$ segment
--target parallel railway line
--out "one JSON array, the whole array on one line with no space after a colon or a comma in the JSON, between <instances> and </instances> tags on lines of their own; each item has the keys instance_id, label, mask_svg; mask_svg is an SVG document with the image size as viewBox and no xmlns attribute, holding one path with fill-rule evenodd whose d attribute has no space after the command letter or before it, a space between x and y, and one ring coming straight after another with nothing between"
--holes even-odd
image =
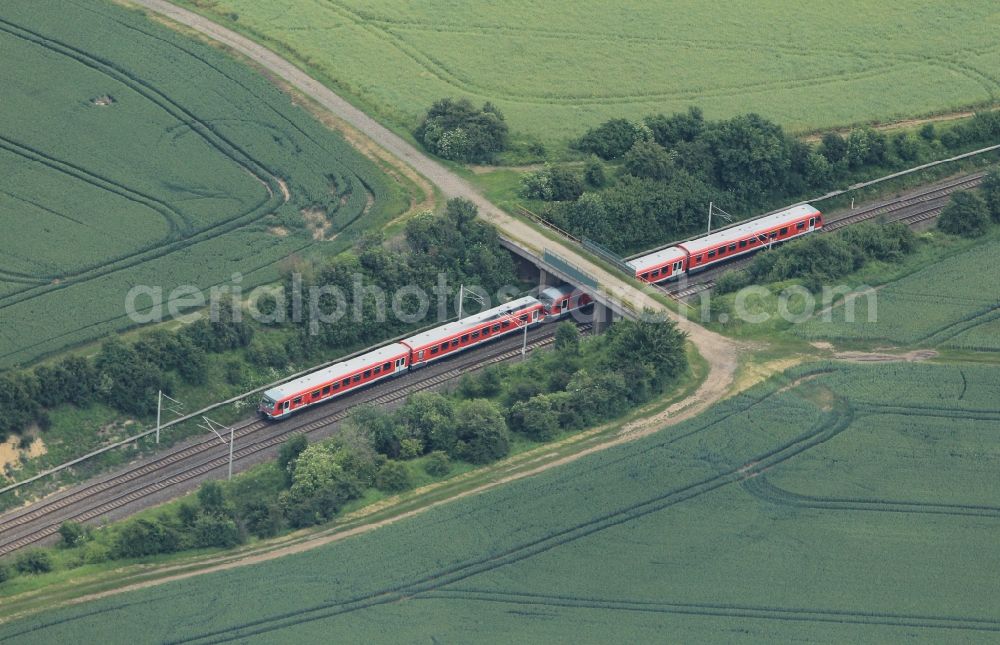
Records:
<instances>
[{"instance_id":1,"label":"parallel railway line","mask_svg":"<svg viewBox=\"0 0 1000 645\"><path fill-rule=\"evenodd\" d=\"M213 434L174 449L159 457L53 495L33 505L16 510L0 517L0 556L51 537L65 521L87 522L122 511L130 505L173 488L196 483L200 478L225 468L228 461L228 442L222 443ZM411 394L437 387L466 373L485 366L513 359L520 355L522 340L519 333L515 338L506 338L447 360L378 384L345 398L341 405L325 404L279 423L252 420L234 428L234 463L245 463L269 448L278 447L290 434L315 432L345 419L353 407L362 404L389 405L400 402ZM527 347L531 351L554 343L554 325L546 325L529 332ZM590 324L581 324L581 331L589 330Z\"/></svg>"}]
</instances>

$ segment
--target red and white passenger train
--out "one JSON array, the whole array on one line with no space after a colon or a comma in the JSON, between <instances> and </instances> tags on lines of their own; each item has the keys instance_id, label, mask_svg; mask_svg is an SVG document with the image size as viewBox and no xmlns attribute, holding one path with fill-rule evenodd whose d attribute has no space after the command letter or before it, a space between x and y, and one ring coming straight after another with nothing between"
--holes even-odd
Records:
<instances>
[{"instance_id":1,"label":"red and white passenger train","mask_svg":"<svg viewBox=\"0 0 1000 645\"><path fill-rule=\"evenodd\" d=\"M270 419L280 419L306 407L335 398L375 382L393 377L486 342L544 322L551 322L591 303L591 296L572 285L545 288L536 297L524 297L486 311L435 328L322 369L267 390L258 406L259 413ZM676 278L683 274L713 266L729 258L746 254L805 234L822 227L822 215L810 205L801 205L787 210L733 226L635 259L629 262L639 280L654 283Z\"/></svg>"},{"instance_id":2,"label":"red and white passenger train","mask_svg":"<svg viewBox=\"0 0 1000 645\"><path fill-rule=\"evenodd\" d=\"M678 278L683 274L701 270L718 264L731 258L754 252L762 248L807 234L822 227L822 214L811 205L805 204L740 224L636 258L627 263L635 270L636 278L644 282L655 283Z\"/></svg>"}]
</instances>

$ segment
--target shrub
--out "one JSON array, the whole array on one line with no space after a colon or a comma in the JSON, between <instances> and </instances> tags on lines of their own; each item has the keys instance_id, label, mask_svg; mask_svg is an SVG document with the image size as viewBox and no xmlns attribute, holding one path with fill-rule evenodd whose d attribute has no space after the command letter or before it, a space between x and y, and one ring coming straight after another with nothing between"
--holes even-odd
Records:
<instances>
[{"instance_id":1,"label":"shrub","mask_svg":"<svg viewBox=\"0 0 1000 645\"><path fill-rule=\"evenodd\" d=\"M938 221L938 228L948 233L965 237L976 237L984 234L989 225L989 210L985 202L977 194L966 191L959 191L952 194L950 201L944 208Z\"/></svg>"},{"instance_id":2,"label":"shrub","mask_svg":"<svg viewBox=\"0 0 1000 645\"><path fill-rule=\"evenodd\" d=\"M472 463L479 464L487 463L506 456L509 451L509 434L501 411L495 403L483 398L460 402L455 408L454 419L455 429L458 441L455 447L455 455Z\"/></svg>"},{"instance_id":3,"label":"shrub","mask_svg":"<svg viewBox=\"0 0 1000 645\"><path fill-rule=\"evenodd\" d=\"M409 473L404 463L397 461L389 460L380 468L376 477L376 487L381 490L387 492L398 492L409 489L412 485Z\"/></svg>"},{"instance_id":4,"label":"shrub","mask_svg":"<svg viewBox=\"0 0 1000 645\"><path fill-rule=\"evenodd\" d=\"M4 563L0 563L0 584L8 580L13 576L14 572L11 567Z\"/></svg>"},{"instance_id":5,"label":"shrub","mask_svg":"<svg viewBox=\"0 0 1000 645\"><path fill-rule=\"evenodd\" d=\"M53 563L50 555L47 551L40 549L31 549L22 553L15 559L14 566L19 573L26 574L38 574L51 571L53 567Z\"/></svg>"},{"instance_id":6,"label":"shrub","mask_svg":"<svg viewBox=\"0 0 1000 645\"><path fill-rule=\"evenodd\" d=\"M506 149L508 140L508 128L500 111L490 103L485 103L482 109L477 110L468 99L458 99L444 98L434 103L415 132L416 138L433 154L456 161L486 163L491 162L496 154Z\"/></svg>"},{"instance_id":7,"label":"shrub","mask_svg":"<svg viewBox=\"0 0 1000 645\"><path fill-rule=\"evenodd\" d=\"M448 474L451 469L451 462L446 452L440 451L435 451L430 453L424 466L425 472L434 477L442 477Z\"/></svg>"},{"instance_id":8,"label":"shrub","mask_svg":"<svg viewBox=\"0 0 1000 645\"><path fill-rule=\"evenodd\" d=\"M584 175L584 179L587 184L594 188L600 188L606 186L607 180L603 166L596 158L592 157L585 167Z\"/></svg>"},{"instance_id":9,"label":"shrub","mask_svg":"<svg viewBox=\"0 0 1000 645\"><path fill-rule=\"evenodd\" d=\"M193 525L193 541L195 547L217 547L228 548L239 544L243 541L243 537L237 525L231 518L213 513L201 513Z\"/></svg>"},{"instance_id":10,"label":"shrub","mask_svg":"<svg viewBox=\"0 0 1000 645\"><path fill-rule=\"evenodd\" d=\"M547 164L543 169L526 175L521 180L520 194L525 198L552 201L564 201L577 199L583 192L583 182L573 171L564 167L554 167Z\"/></svg>"},{"instance_id":11,"label":"shrub","mask_svg":"<svg viewBox=\"0 0 1000 645\"><path fill-rule=\"evenodd\" d=\"M142 518L128 523L119 531L112 548L112 555L116 558L129 558L174 552L180 547L180 536L176 530L160 522Z\"/></svg>"},{"instance_id":12,"label":"shrub","mask_svg":"<svg viewBox=\"0 0 1000 645\"><path fill-rule=\"evenodd\" d=\"M1000 223L1000 171L996 170L991 170L984 178L981 188L986 205L993 220Z\"/></svg>"},{"instance_id":13,"label":"shrub","mask_svg":"<svg viewBox=\"0 0 1000 645\"><path fill-rule=\"evenodd\" d=\"M620 158L634 146L637 141L653 137L648 128L636 124L624 119L611 119L585 133L574 145L577 149L594 154L602 159L609 160Z\"/></svg>"},{"instance_id":14,"label":"shrub","mask_svg":"<svg viewBox=\"0 0 1000 645\"><path fill-rule=\"evenodd\" d=\"M70 548L82 545L89 539L89 530L81 524L76 522L68 521L62 523L59 529L60 541L59 545L64 548Z\"/></svg>"},{"instance_id":15,"label":"shrub","mask_svg":"<svg viewBox=\"0 0 1000 645\"><path fill-rule=\"evenodd\" d=\"M660 181L669 180L674 175L676 168L672 154L660 145L651 141L639 141L625 154L623 162L625 171L632 176Z\"/></svg>"}]
</instances>

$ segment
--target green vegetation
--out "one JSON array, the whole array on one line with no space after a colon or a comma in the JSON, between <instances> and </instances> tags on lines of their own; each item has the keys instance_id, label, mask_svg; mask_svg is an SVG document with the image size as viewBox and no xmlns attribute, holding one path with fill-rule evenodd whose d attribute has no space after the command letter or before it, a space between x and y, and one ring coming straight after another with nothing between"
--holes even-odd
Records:
<instances>
[{"instance_id":1,"label":"green vegetation","mask_svg":"<svg viewBox=\"0 0 1000 645\"><path fill-rule=\"evenodd\" d=\"M712 119L729 117L749 110L772 116L794 132L910 117L996 102L998 94L996 16L992 2L983 0L945 8L932 0L910 0L874 8L864 0L789 8L785 2L771 0L725 9L724 21L717 6L691 0L633 6L625 13L607 2L540 3L518 0L462 12L443 0L406 5L390 0L275 0L188 0L184 3L275 48L382 118L408 130L415 127L427 106L443 96L470 96L477 104L487 100L500 107L523 148L532 141L563 145L586 128L615 117L634 119L653 112L678 112L696 103L706 106ZM934 39L927 39L928 25L933 25Z\"/></svg>"},{"instance_id":2,"label":"green vegetation","mask_svg":"<svg viewBox=\"0 0 1000 645\"><path fill-rule=\"evenodd\" d=\"M457 161L487 163L493 161L498 153L502 152L507 146L508 129L502 115L496 107L487 102L479 111L466 99L454 100L446 98L433 103L415 133L418 140L431 152L444 158Z\"/></svg>"},{"instance_id":3,"label":"green vegetation","mask_svg":"<svg viewBox=\"0 0 1000 645\"><path fill-rule=\"evenodd\" d=\"M520 481L438 507L413 518L307 552L256 565L183 580L34 616L0 627L0 636L26 642L111 639L134 633L150 640L233 639L250 642L315 640L333 632L352 640L481 640L502 632L505 639L656 640L666 633L687 643L737 638L745 641L832 640L969 640L998 631L995 536L997 481L988 465L1000 458L994 395L1000 379L996 366L889 365L817 365L797 370L722 403L705 414L668 431L607 450ZM260 593L231 594L232 589L260 589Z\"/></svg>"},{"instance_id":4,"label":"green vegetation","mask_svg":"<svg viewBox=\"0 0 1000 645\"><path fill-rule=\"evenodd\" d=\"M864 222L835 232L831 235L814 235L784 244L767 252L758 254L744 271L726 273L717 281L716 292L724 294L749 286L798 278L809 290L816 292L833 281L858 271L867 264L876 260L886 263L897 263L916 250L917 238L910 228L901 223Z\"/></svg>"},{"instance_id":5,"label":"green vegetation","mask_svg":"<svg viewBox=\"0 0 1000 645\"><path fill-rule=\"evenodd\" d=\"M845 185L879 176L966 149L996 143L1000 138L1000 112L983 112L938 134L937 130L919 138L905 132L890 136L870 128L857 129L845 136L828 132L816 146L790 136L781 126L758 115L748 114L718 121L707 121L695 107L685 113L647 116L640 125L614 119L588 131L576 145L607 160L622 159L616 179L607 186L582 193L582 182L567 168L554 168L526 177L526 187L555 186L552 176L569 176L576 180L576 191L522 190L521 196L560 202L544 205L539 215L572 234L597 240L610 249L623 254L645 250L656 244L688 238L704 231L704 211L710 201L740 219Z\"/></svg>"},{"instance_id":6,"label":"green vegetation","mask_svg":"<svg viewBox=\"0 0 1000 645\"><path fill-rule=\"evenodd\" d=\"M976 192L966 191L959 191L952 195L948 203L942 211L937 224L939 229L948 233L968 237L979 237L986 232L990 224L990 211L986 203Z\"/></svg>"},{"instance_id":7,"label":"green vegetation","mask_svg":"<svg viewBox=\"0 0 1000 645\"><path fill-rule=\"evenodd\" d=\"M509 254L497 243L495 230L476 218L475 206L465 200L451 200L441 216L428 213L407 220L402 237L385 243L378 234L364 237L355 248L336 257L290 263L282 277L290 295L296 293L293 274L301 274L303 295L313 284L338 287L350 306L362 308L362 322L355 323L353 313L322 318L303 316L296 319L294 297L287 295L282 303L266 297L258 301L258 310L270 312L274 324L253 323L245 312L242 322L232 320L228 303L221 303L217 324L203 319L170 332L161 329L133 333L134 341L105 343L94 357L73 357L28 371L0 374L0 406L11 412L0 417L0 434L22 433L21 447L27 449L35 439L44 441L45 453L25 461L16 471L8 466L3 475L17 481L151 426L158 388L183 402L189 412L396 336L426 326L439 316L450 317L459 284L478 285L491 294L517 282ZM381 294L394 294L403 285L415 285L435 294L440 276L445 277L445 311L429 310L426 317L397 317L388 313ZM90 460L65 475L79 479L156 448L150 438ZM243 400L214 412L220 422L243 420L257 401ZM28 497L53 490L65 481L48 477L20 491ZM192 421L172 428L164 437L171 442L203 431ZM339 305L330 290L319 302L321 312L335 311ZM0 499L1 506L17 505L26 498L9 495ZM419 303L400 302L403 312L419 311Z\"/></svg>"},{"instance_id":8,"label":"green vegetation","mask_svg":"<svg viewBox=\"0 0 1000 645\"><path fill-rule=\"evenodd\" d=\"M332 254L348 247L360 232L385 224L404 207L398 191L374 165L299 108L261 76L213 48L188 39L130 10L95 0L67 4L53 0L11 0L0 9L0 40L5 62L5 97L0 107L0 176L0 222L5 233L0 248L0 368L10 367L132 325L125 311L126 292L140 284L162 287L164 296L181 283L206 288L228 282L239 271L244 289L278 278L278 263L292 254ZM319 241L337 234L335 242Z\"/></svg>"},{"instance_id":9,"label":"green vegetation","mask_svg":"<svg viewBox=\"0 0 1000 645\"><path fill-rule=\"evenodd\" d=\"M451 472L451 460L483 465L507 456L516 434L522 442L543 442L624 414L631 405L640 405L675 387L688 368L683 336L670 321L655 319L641 322L622 321L605 335L581 341L574 323L564 323L557 332L556 351L536 353L523 364L491 366L477 374L465 376L454 394L419 393L394 412L368 405L354 409L333 438L310 446L304 435L294 435L281 446L276 463L262 465L224 485L212 481L200 486L195 504L184 502L97 530L71 523L62 524L60 568L72 568L109 560L135 559L199 548L227 548L243 543L248 537L265 538L332 520L346 505L369 495L373 488L390 495ZM44 564L29 565L16 558L7 570L24 575L50 572L54 566L47 550L25 552Z\"/></svg>"},{"instance_id":10,"label":"green vegetation","mask_svg":"<svg viewBox=\"0 0 1000 645\"><path fill-rule=\"evenodd\" d=\"M853 305L835 307L829 314L829 320L817 318L796 327L795 334L808 339L826 339L840 341L886 342L1000 351L1000 335L990 332L996 330L995 321L1000 319L1000 283L996 278L1000 269L1000 240L993 238L962 253L928 264L923 268L878 290L875 300L862 296L853 301Z\"/></svg>"}]
</instances>

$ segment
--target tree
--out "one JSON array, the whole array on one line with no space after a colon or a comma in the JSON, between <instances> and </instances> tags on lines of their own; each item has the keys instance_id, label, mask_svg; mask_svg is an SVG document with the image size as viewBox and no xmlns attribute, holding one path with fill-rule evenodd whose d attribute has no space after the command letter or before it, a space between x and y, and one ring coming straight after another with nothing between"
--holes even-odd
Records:
<instances>
[{"instance_id":1,"label":"tree","mask_svg":"<svg viewBox=\"0 0 1000 645\"><path fill-rule=\"evenodd\" d=\"M676 170L672 154L656 142L648 141L637 141L624 157L624 168L628 174L638 177L661 181L665 181L671 179Z\"/></svg>"},{"instance_id":2,"label":"tree","mask_svg":"<svg viewBox=\"0 0 1000 645\"><path fill-rule=\"evenodd\" d=\"M401 421L408 426L410 435L422 436L425 449L445 452L450 454L454 453L458 438L454 415L455 404L449 399L438 393L426 392L412 395L400 413Z\"/></svg>"},{"instance_id":3,"label":"tree","mask_svg":"<svg viewBox=\"0 0 1000 645\"><path fill-rule=\"evenodd\" d=\"M715 182L722 188L747 199L756 200L784 186L791 163L789 141L780 126L752 113L716 123L706 130L705 137L709 143L715 159Z\"/></svg>"},{"instance_id":4,"label":"tree","mask_svg":"<svg viewBox=\"0 0 1000 645\"><path fill-rule=\"evenodd\" d=\"M221 484L216 481L209 481L202 484L198 489L197 496L201 508L207 513L225 515L231 514L231 510L227 506L224 492Z\"/></svg>"},{"instance_id":5,"label":"tree","mask_svg":"<svg viewBox=\"0 0 1000 645\"><path fill-rule=\"evenodd\" d=\"M605 186L607 181L603 166L599 160L595 157L591 157L586 166L584 172L584 179L587 184L594 188L601 188Z\"/></svg>"},{"instance_id":6,"label":"tree","mask_svg":"<svg viewBox=\"0 0 1000 645\"><path fill-rule=\"evenodd\" d=\"M553 398L549 395L539 395L524 401L516 402L511 406L508 416L509 423L512 430L523 434L536 441L549 441L557 434L560 426L559 410L553 405Z\"/></svg>"},{"instance_id":7,"label":"tree","mask_svg":"<svg viewBox=\"0 0 1000 645\"><path fill-rule=\"evenodd\" d=\"M578 353L580 342L580 335L579 330L574 323L568 321L562 323L557 327L555 337L555 350L574 355Z\"/></svg>"},{"instance_id":8,"label":"tree","mask_svg":"<svg viewBox=\"0 0 1000 645\"><path fill-rule=\"evenodd\" d=\"M496 404L483 398L460 402L455 409L455 428L458 441L455 447L456 456L473 463L480 464L494 461L507 455L509 451L509 435L502 413Z\"/></svg>"},{"instance_id":9,"label":"tree","mask_svg":"<svg viewBox=\"0 0 1000 645\"><path fill-rule=\"evenodd\" d=\"M700 108L693 106L685 113L678 113L668 116L662 114L645 117L644 122L651 131L654 139L658 144L666 148L672 148L680 142L692 142L702 134L704 127L704 118Z\"/></svg>"},{"instance_id":10,"label":"tree","mask_svg":"<svg viewBox=\"0 0 1000 645\"><path fill-rule=\"evenodd\" d=\"M296 433L287 439L280 447L277 461L278 465L284 476L286 488L292 486L292 475L295 461L299 456L309 445L308 439L306 435L302 433Z\"/></svg>"},{"instance_id":11,"label":"tree","mask_svg":"<svg viewBox=\"0 0 1000 645\"><path fill-rule=\"evenodd\" d=\"M409 489L412 485L409 472L404 464L398 461L388 460L379 470L375 481L377 489L387 492L399 492Z\"/></svg>"},{"instance_id":12,"label":"tree","mask_svg":"<svg viewBox=\"0 0 1000 645\"><path fill-rule=\"evenodd\" d=\"M20 554L14 561L14 566L19 573L26 574L38 574L52 571L53 567L52 559L50 555L47 551L40 549L30 549Z\"/></svg>"},{"instance_id":13,"label":"tree","mask_svg":"<svg viewBox=\"0 0 1000 645\"><path fill-rule=\"evenodd\" d=\"M41 412L37 399L38 389L38 382L33 375L24 373L0 373L0 410L4 410L0 417L0 437L4 438L11 433L19 433L30 424L37 420Z\"/></svg>"},{"instance_id":14,"label":"tree","mask_svg":"<svg viewBox=\"0 0 1000 645\"><path fill-rule=\"evenodd\" d=\"M611 119L594 128L587 131L574 145L577 149L594 154L602 159L609 160L620 158L633 147L637 141L652 137L652 133L646 128L624 119Z\"/></svg>"},{"instance_id":15,"label":"tree","mask_svg":"<svg viewBox=\"0 0 1000 645\"><path fill-rule=\"evenodd\" d=\"M832 165L836 165L845 160L847 153L847 142L842 136L834 132L827 132L822 136L819 151L829 162Z\"/></svg>"},{"instance_id":16,"label":"tree","mask_svg":"<svg viewBox=\"0 0 1000 645\"><path fill-rule=\"evenodd\" d=\"M686 334L680 331L675 323L664 315L646 311L639 321L624 321L612 326L609 332L609 352L612 365L619 367L646 365L652 368L658 381L671 380L679 376L687 367L687 358L685 348Z\"/></svg>"},{"instance_id":17,"label":"tree","mask_svg":"<svg viewBox=\"0 0 1000 645\"><path fill-rule=\"evenodd\" d=\"M477 110L468 99L458 99L445 98L435 102L428 111L415 133L417 139L432 153L448 159L466 162L488 163L492 161L496 154L506 149L508 138L508 128L500 111L490 103L485 103L482 109Z\"/></svg>"},{"instance_id":18,"label":"tree","mask_svg":"<svg viewBox=\"0 0 1000 645\"><path fill-rule=\"evenodd\" d=\"M993 220L1000 223L1000 171L996 170L992 170L986 174L981 185L981 189L985 203Z\"/></svg>"},{"instance_id":19,"label":"tree","mask_svg":"<svg viewBox=\"0 0 1000 645\"><path fill-rule=\"evenodd\" d=\"M986 202L976 194L968 191L959 191L952 194L950 201L943 209L938 221L938 228L948 233L965 237L977 237L985 233L989 225L990 215Z\"/></svg>"}]
</instances>

